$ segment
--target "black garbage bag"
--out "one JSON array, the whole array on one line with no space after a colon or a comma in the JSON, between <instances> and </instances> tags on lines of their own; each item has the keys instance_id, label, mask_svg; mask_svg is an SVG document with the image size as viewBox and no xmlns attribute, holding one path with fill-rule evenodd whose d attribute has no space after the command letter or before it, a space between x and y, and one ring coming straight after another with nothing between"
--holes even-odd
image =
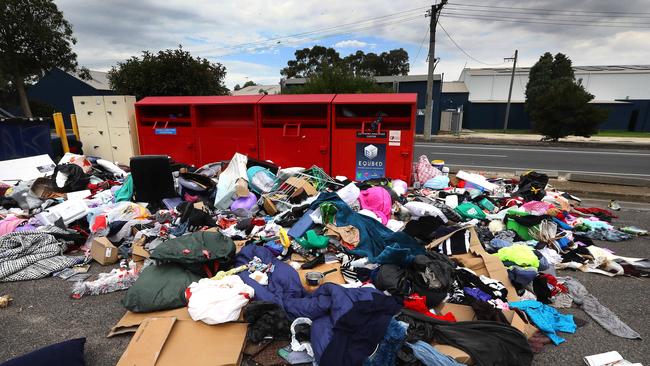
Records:
<instances>
[{"instance_id":1,"label":"black garbage bag","mask_svg":"<svg viewBox=\"0 0 650 366\"><path fill-rule=\"evenodd\" d=\"M73 192L87 189L87 187L90 181L90 176L84 173L83 169L78 165L70 163L56 165L54 172L51 176L55 186L65 192ZM59 186L56 182L56 178L59 173L65 175L67 178L63 186Z\"/></svg>"}]
</instances>

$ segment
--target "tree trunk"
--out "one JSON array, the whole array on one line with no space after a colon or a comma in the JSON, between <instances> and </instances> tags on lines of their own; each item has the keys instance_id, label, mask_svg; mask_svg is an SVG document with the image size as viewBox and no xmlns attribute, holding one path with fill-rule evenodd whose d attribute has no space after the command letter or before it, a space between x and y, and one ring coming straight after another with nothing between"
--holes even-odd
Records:
<instances>
[{"instance_id":1,"label":"tree trunk","mask_svg":"<svg viewBox=\"0 0 650 366\"><path fill-rule=\"evenodd\" d=\"M24 117L29 117L27 118L33 117L30 106L29 107L29 102L27 98L24 81L23 77L18 76L14 78L15 85L19 96L21 108L23 112Z\"/></svg>"}]
</instances>

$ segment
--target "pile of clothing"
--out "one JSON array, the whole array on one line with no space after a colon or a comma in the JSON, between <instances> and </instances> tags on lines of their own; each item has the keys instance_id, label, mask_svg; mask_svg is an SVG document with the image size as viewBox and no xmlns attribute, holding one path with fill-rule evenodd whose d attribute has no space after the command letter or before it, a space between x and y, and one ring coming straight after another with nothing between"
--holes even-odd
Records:
<instances>
[{"instance_id":1,"label":"pile of clothing","mask_svg":"<svg viewBox=\"0 0 650 366\"><path fill-rule=\"evenodd\" d=\"M313 362L324 365L455 365L465 361L481 365L528 365L544 345L565 342L559 332L573 333L582 322L561 310L576 304L616 336L639 339L639 335L616 317L572 277L558 277L557 270L577 270L611 276L624 275L647 276L649 263L646 259L621 257L595 244L594 240L622 241L645 232L637 228L620 230L611 223L617 217L608 210L580 206L580 198L550 188L547 175L531 171L516 179L492 179L460 170L454 177L432 165L426 155L419 158L410 185L404 180L384 178L355 182L343 177L329 177L321 168L284 168L237 154L230 160L197 168L165 160L155 187L143 183L134 166L121 166L96 158L67 154L49 177L1 184L0 237L0 281L32 280L91 263L98 238L106 238L122 259L119 266L93 280L79 281L71 287L72 298L126 290L122 305L131 312L143 313L187 307L191 319L213 325L240 321L248 322L248 343L259 346L255 352L243 351L252 358L270 344L285 351L279 353L287 364Z\"/></svg>"}]
</instances>

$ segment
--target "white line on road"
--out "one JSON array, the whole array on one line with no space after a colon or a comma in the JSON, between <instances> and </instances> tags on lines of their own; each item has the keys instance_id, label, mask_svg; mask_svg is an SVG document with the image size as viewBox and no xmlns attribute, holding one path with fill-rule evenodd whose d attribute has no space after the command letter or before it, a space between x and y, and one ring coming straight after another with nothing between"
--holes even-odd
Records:
<instances>
[{"instance_id":1,"label":"white line on road","mask_svg":"<svg viewBox=\"0 0 650 366\"><path fill-rule=\"evenodd\" d=\"M550 169L537 168L525 167L527 168L516 167L494 166L473 165L457 164L448 164L458 167L470 168L493 169L501 169L521 171L535 170L542 171L547 171ZM567 170L561 169L560 172L573 173L589 174L606 175L623 176L638 177L650 177L650 174L621 173L613 172L603 172L585 171Z\"/></svg>"},{"instance_id":2,"label":"white line on road","mask_svg":"<svg viewBox=\"0 0 650 366\"><path fill-rule=\"evenodd\" d=\"M486 157L490 157L505 158L508 156L504 155L500 155L482 154L477 154L457 153L451 153L437 152L433 152L437 155L444 155L463 156L471 156Z\"/></svg>"},{"instance_id":3,"label":"white line on road","mask_svg":"<svg viewBox=\"0 0 650 366\"><path fill-rule=\"evenodd\" d=\"M458 146L447 145L431 144L414 144L415 147L420 147L454 149L465 149L488 150L515 151L545 152L558 153L588 154L614 155L637 156L650 156L650 153L631 153L625 152L603 151L592 151L570 150L544 149L531 149L507 147L492 147L470 146L466 145Z\"/></svg>"}]
</instances>

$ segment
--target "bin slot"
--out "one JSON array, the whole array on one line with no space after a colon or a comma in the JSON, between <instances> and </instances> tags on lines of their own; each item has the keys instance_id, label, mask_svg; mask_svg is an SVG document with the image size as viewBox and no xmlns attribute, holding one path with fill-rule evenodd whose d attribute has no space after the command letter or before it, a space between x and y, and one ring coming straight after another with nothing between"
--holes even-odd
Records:
<instances>
[{"instance_id":1,"label":"bin slot","mask_svg":"<svg viewBox=\"0 0 650 366\"><path fill-rule=\"evenodd\" d=\"M138 109L141 117L147 119L181 119L190 120L190 105L154 105L152 106L139 106Z\"/></svg>"},{"instance_id":2,"label":"bin slot","mask_svg":"<svg viewBox=\"0 0 650 366\"><path fill-rule=\"evenodd\" d=\"M255 125L254 105L215 105L199 106L196 108L197 118L197 127L254 127Z\"/></svg>"},{"instance_id":3,"label":"bin slot","mask_svg":"<svg viewBox=\"0 0 650 366\"><path fill-rule=\"evenodd\" d=\"M360 118L356 117L338 117L335 121L335 127L338 129L348 129L361 130L364 123L367 125L371 123L377 119L377 117L364 117ZM381 130L406 130L410 129L410 119L399 117L383 117L381 123Z\"/></svg>"},{"instance_id":4,"label":"bin slot","mask_svg":"<svg viewBox=\"0 0 650 366\"><path fill-rule=\"evenodd\" d=\"M301 128L328 128L328 105L324 104L271 104L269 105L263 105L261 109L262 119L262 127L284 127L285 124L300 124Z\"/></svg>"},{"instance_id":5,"label":"bin slot","mask_svg":"<svg viewBox=\"0 0 650 366\"><path fill-rule=\"evenodd\" d=\"M160 119L162 120L154 121L149 121L149 120L141 122L140 125L145 127L158 128L166 128L187 127L191 127L190 123L186 122L182 122Z\"/></svg>"}]
</instances>

